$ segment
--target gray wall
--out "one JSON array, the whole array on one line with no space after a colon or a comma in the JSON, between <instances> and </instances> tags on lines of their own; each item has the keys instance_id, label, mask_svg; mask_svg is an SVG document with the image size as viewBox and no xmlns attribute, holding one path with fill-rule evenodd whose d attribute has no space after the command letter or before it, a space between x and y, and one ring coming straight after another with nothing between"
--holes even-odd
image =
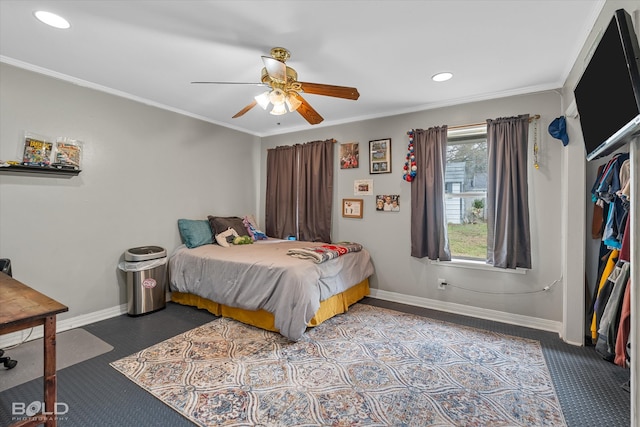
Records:
<instances>
[{"instance_id":1,"label":"gray wall","mask_svg":"<svg viewBox=\"0 0 640 427\"><path fill-rule=\"evenodd\" d=\"M359 141L362 161L358 169L340 170L336 153L336 189L334 197L333 239L359 241L371 251L377 271L371 283L378 296L409 302L422 302L445 309L459 308L468 313L485 316L493 312L535 319L562 321L562 282L545 293L525 294L553 283L561 274L559 192L561 143L545 133L549 122L560 114L560 95L554 91L481 102L275 136L262 139L124 99L2 64L0 84L0 158L15 160L24 131L76 138L85 142L83 173L73 178L0 174L0 257L11 258L16 277L70 306L70 311L62 319L108 309L126 302L125 275L115 267L128 247L154 244L172 250L180 244L176 223L177 218L205 218L207 214L238 215L253 213L263 218L266 151L268 147L335 137L340 143ZM401 178L407 143L406 132L412 128L474 123L493 118L523 113L540 114L540 169L535 171L530 160L530 196L534 269L524 274L446 267L410 257L410 185ZM354 179L374 179L374 194L400 194L401 211L396 213L375 213L373 196L364 196L364 219L345 219L340 215L340 199L352 197ZM368 174L368 140L392 138L392 174ZM435 288L439 277L458 287L472 288L474 292L452 287L440 292Z\"/></svg>"},{"instance_id":2,"label":"gray wall","mask_svg":"<svg viewBox=\"0 0 640 427\"><path fill-rule=\"evenodd\" d=\"M340 170L336 153L336 177L334 197L333 241L345 240L361 242L371 253L377 271L370 285L386 298L444 309L461 309L467 313L509 321L509 314L557 322L562 321L562 281L548 291L531 294L561 278L561 220L559 187L561 179L560 155L563 147L561 142L549 136L546 130L550 122L560 114L561 101L557 91L505 98L389 117L277 136L262 138L262 165L266 165L266 150L272 147L335 137L339 143L360 142L360 168ZM539 155L540 169L534 170L532 154L533 146L529 147L529 172L533 269L525 274L442 266L410 256L410 184L401 179L408 141L406 132L413 128L426 128L446 124L450 126L483 122L487 119L526 113L541 115L538 132L540 151ZM362 219L349 219L341 217L340 204L342 198L354 198L353 183L357 179L373 179L374 196L356 196L364 199L364 214ZM392 173L370 175L368 165L369 140L392 138ZM375 194L400 194L401 211L396 213L375 212ZM443 291L437 290L437 278L444 278L452 285L471 289L471 291L450 287ZM530 323L534 319L519 319L517 323ZM264 182L259 193L264 194L265 186ZM264 213L264 199L259 212ZM263 181L267 178L263 166Z\"/></svg>"},{"instance_id":3,"label":"gray wall","mask_svg":"<svg viewBox=\"0 0 640 427\"><path fill-rule=\"evenodd\" d=\"M70 311L58 317L64 319L112 308L126 302L125 275L116 266L127 248L146 245L159 245L171 252L180 242L176 221L180 218L206 219L207 214L230 215L257 214L257 167L259 156L259 142L256 137L27 71L0 63L0 160L16 160L24 131L51 136L66 136L84 141L83 170L78 177L67 178L0 174L0 258L11 258L14 277L69 306Z\"/></svg>"}]
</instances>

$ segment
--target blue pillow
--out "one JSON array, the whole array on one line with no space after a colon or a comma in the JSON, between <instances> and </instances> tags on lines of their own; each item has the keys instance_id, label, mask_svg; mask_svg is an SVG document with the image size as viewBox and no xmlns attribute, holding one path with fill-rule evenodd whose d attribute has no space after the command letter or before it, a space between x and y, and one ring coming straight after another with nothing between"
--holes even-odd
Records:
<instances>
[{"instance_id":1,"label":"blue pillow","mask_svg":"<svg viewBox=\"0 0 640 427\"><path fill-rule=\"evenodd\" d=\"M184 244L189 248L193 248L207 244L213 244L213 234L208 220L201 220L179 219L178 222L178 226L181 238Z\"/></svg>"}]
</instances>

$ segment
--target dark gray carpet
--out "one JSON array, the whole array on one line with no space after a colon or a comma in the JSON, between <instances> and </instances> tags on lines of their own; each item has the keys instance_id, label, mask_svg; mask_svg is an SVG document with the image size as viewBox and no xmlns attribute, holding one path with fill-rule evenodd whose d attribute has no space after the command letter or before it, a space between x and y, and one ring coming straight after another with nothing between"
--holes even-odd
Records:
<instances>
[{"instance_id":1,"label":"dark gray carpet","mask_svg":"<svg viewBox=\"0 0 640 427\"><path fill-rule=\"evenodd\" d=\"M0 392L43 376L43 361L44 357L43 338L24 343L14 348L6 349L5 355L19 362L16 367L9 370L0 368ZM113 347L80 327L66 331L57 334L56 341L56 363L58 370L89 359L112 350Z\"/></svg>"},{"instance_id":2,"label":"dark gray carpet","mask_svg":"<svg viewBox=\"0 0 640 427\"><path fill-rule=\"evenodd\" d=\"M68 404L69 412L59 417L59 426L109 426L131 427L146 426L193 426L190 422L110 367L109 363L212 320L216 317L205 311L169 303L166 309L144 316L133 318L125 315L88 325L85 329L114 347L112 351L61 370L58 374L58 401ZM566 421L569 426L584 427L594 426L625 427L630 423L630 394L620 386L629 380L629 371L601 359L592 347L576 347L563 343L556 334L499 323L367 298L362 302L478 328L539 340L543 350ZM0 427L13 422L11 411L13 402L30 403L42 399L42 379L37 379L0 393Z\"/></svg>"}]
</instances>

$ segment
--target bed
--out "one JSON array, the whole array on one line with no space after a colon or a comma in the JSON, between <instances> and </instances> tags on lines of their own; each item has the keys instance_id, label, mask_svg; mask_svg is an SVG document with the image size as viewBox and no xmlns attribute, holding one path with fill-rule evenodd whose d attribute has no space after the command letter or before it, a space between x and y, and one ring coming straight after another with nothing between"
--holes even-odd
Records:
<instances>
[{"instance_id":1,"label":"bed","mask_svg":"<svg viewBox=\"0 0 640 427\"><path fill-rule=\"evenodd\" d=\"M289 254L321 246L321 243L269 239L256 241L252 244L224 247L213 243L192 248L181 245L170 255L169 262L171 300L177 303L203 308L219 316L230 317L245 323L276 332L293 341L300 340L308 326L315 326L335 315L347 311L348 307L369 294L368 278L375 272L367 249L342 254L332 259L321 261L297 257Z\"/></svg>"}]
</instances>

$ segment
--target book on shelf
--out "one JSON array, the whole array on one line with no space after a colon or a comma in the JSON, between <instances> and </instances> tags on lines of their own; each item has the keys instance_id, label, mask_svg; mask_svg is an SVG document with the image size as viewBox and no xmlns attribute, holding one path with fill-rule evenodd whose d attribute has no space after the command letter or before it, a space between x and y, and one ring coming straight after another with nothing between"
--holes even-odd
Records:
<instances>
[{"instance_id":1,"label":"book on shelf","mask_svg":"<svg viewBox=\"0 0 640 427\"><path fill-rule=\"evenodd\" d=\"M80 141L72 140L65 138L59 138L55 144L54 161L52 165L53 167L61 169L70 169L79 170L81 166L82 154L82 144Z\"/></svg>"},{"instance_id":2,"label":"book on shelf","mask_svg":"<svg viewBox=\"0 0 640 427\"><path fill-rule=\"evenodd\" d=\"M22 162L23 165L32 166L51 166L51 157L53 149L53 143L44 138L31 135L26 135L25 138Z\"/></svg>"}]
</instances>

